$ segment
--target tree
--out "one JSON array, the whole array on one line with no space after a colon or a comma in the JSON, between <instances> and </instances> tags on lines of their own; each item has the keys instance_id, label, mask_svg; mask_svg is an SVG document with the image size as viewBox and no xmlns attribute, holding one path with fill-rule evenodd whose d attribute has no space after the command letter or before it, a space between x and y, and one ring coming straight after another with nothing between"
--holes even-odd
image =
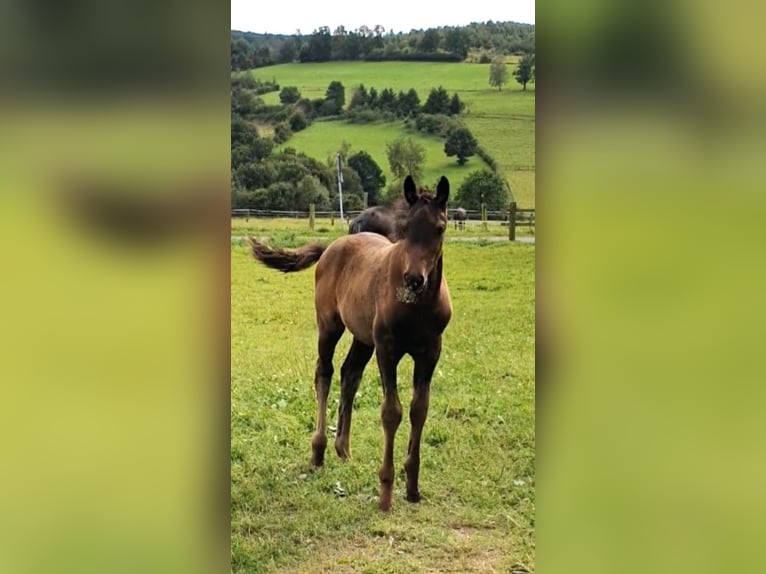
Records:
<instances>
[{"instance_id":1,"label":"tree","mask_svg":"<svg viewBox=\"0 0 766 574\"><path fill-rule=\"evenodd\" d=\"M494 60L490 66L489 77L489 85L498 87L501 92L503 84L507 83L508 74L506 65L501 56Z\"/></svg>"},{"instance_id":2,"label":"tree","mask_svg":"<svg viewBox=\"0 0 766 574\"><path fill-rule=\"evenodd\" d=\"M420 100L418 95L414 88L410 88L406 94L400 91L398 96L397 109L398 114L405 117L417 115L420 104Z\"/></svg>"},{"instance_id":3,"label":"tree","mask_svg":"<svg viewBox=\"0 0 766 574\"><path fill-rule=\"evenodd\" d=\"M535 54L531 53L532 54L525 54L519 61L515 70L514 70L513 74L517 82L522 85L525 92L527 83L534 80Z\"/></svg>"},{"instance_id":4,"label":"tree","mask_svg":"<svg viewBox=\"0 0 766 574\"><path fill-rule=\"evenodd\" d=\"M231 147L233 148L239 146L249 146L259 137L254 126L249 122L237 116L234 116L231 121Z\"/></svg>"},{"instance_id":5,"label":"tree","mask_svg":"<svg viewBox=\"0 0 766 574\"><path fill-rule=\"evenodd\" d=\"M509 200L505 183L499 175L489 170L484 169L470 173L458 190L455 202L458 206L473 210L481 209L481 203L485 204L488 210L501 210L506 208Z\"/></svg>"},{"instance_id":6,"label":"tree","mask_svg":"<svg viewBox=\"0 0 766 574\"><path fill-rule=\"evenodd\" d=\"M408 175L411 175L417 182L420 178L425 160L425 148L410 138L400 138L386 144L386 151L391 171L397 179L402 180Z\"/></svg>"},{"instance_id":7,"label":"tree","mask_svg":"<svg viewBox=\"0 0 766 574\"><path fill-rule=\"evenodd\" d=\"M466 31L462 28L452 28L446 31L444 44L447 51L460 56L464 59L467 57L468 53L469 39Z\"/></svg>"},{"instance_id":8,"label":"tree","mask_svg":"<svg viewBox=\"0 0 766 574\"><path fill-rule=\"evenodd\" d=\"M345 102L345 89L342 83L338 81L332 81L329 85L326 92L325 97L326 100L335 102L336 113L339 113L342 109Z\"/></svg>"},{"instance_id":9,"label":"tree","mask_svg":"<svg viewBox=\"0 0 766 574\"><path fill-rule=\"evenodd\" d=\"M246 119L250 119L254 117L257 112L265 106L262 99L254 95L252 91L238 88L234 88L231 92L231 110L232 114L238 115Z\"/></svg>"},{"instance_id":10,"label":"tree","mask_svg":"<svg viewBox=\"0 0 766 574\"><path fill-rule=\"evenodd\" d=\"M457 156L457 163L462 166L467 160L467 158L475 154L477 146L477 142L472 134L467 128L462 127L453 130L448 136L444 146L444 151L447 156Z\"/></svg>"},{"instance_id":11,"label":"tree","mask_svg":"<svg viewBox=\"0 0 766 574\"><path fill-rule=\"evenodd\" d=\"M457 93L455 93L450 100L449 107L449 115L459 115L464 109L465 105L460 99Z\"/></svg>"},{"instance_id":12,"label":"tree","mask_svg":"<svg viewBox=\"0 0 766 574\"><path fill-rule=\"evenodd\" d=\"M231 41L231 70L243 70L252 68L252 56L250 43L243 38L239 37Z\"/></svg>"},{"instance_id":13,"label":"tree","mask_svg":"<svg viewBox=\"0 0 766 574\"><path fill-rule=\"evenodd\" d=\"M395 112L397 107L397 97L392 88L386 88L381 91L377 100L377 108L383 111Z\"/></svg>"},{"instance_id":14,"label":"tree","mask_svg":"<svg viewBox=\"0 0 766 574\"><path fill-rule=\"evenodd\" d=\"M277 182L272 184L265 190L264 199L266 209L277 210L288 210L294 208L295 192L295 188L292 183L284 182Z\"/></svg>"},{"instance_id":15,"label":"tree","mask_svg":"<svg viewBox=\"0 0 766 574\"><path fill-rule=\"evenodd\" d=\"M373 87L371 87L369 91L368 100L367 102L370 108L375 108L377 105L378 98L378 94L377 90Z\"/></svg>"},{"instance_id":16,"label":"tree","mask_svg":"<svg viewBox=\"0 0 766 574\"><path fill-rule=\"evenodd\" d=\"M297 186L297 191L295 200L293 204L293 208L302 209L308 209L309 204L313 203L320 209L329 206L329 191L320 181L316 176L310 175L306 175L300 181Z\"/></svg>"},{"instance_id":17,"label":"tree","mask_svg":"<svg viewBox=\"0 0 766 574\"><path fill-rule=\"evenodd\" d=\"M362 186L360 178L356 171L345 164L341 169L343 181L342 186L344 207L344 211L363 209ZM333 204L335 208L339 208L339 195L337 192L337 179L334 187L335 195L333 199Z\"/></svg>"},{"instance_id":18,"label":"tree","mask_svg":"<svg viewBox=\"0 0 766 574\"><path fill-rule=\"evenodd\" d=\"M299 54L299 60L302 62L319 62L331 60L331 35L328 27L323 26L313 32L307 44L302 47Z\"/></svg>"},{"instance_id":19,"label":"tree","mask_svg":"<svg viewBox=\"0 0 766 574\"><path fill-rule=\"evenodd\" d=\"M359 107L367 106L369 98L366 88L361 83L353 93L348 106L348 111Z\"/></svg>"},{"instance_id":20,"label":"tree","mask_svg":"<svg viewBox=\"0 0 766 574\"><path fill-rule=\"evenodd\" d=\"M438 30L433 28L426 31L418 46L420 51L427 53L435 52L438 47L440 39L440 35Z\"/></svg>"},{"instance_id":21,"label":"tree","mask_svg":"<svg viewBox=\"0 0 766 574\"><path fill-rule=\"evenodd\" d=\"M296 110L288 119L289 125L293 132L297 132L302 130L308 127L308 122L304 113L300 110Z\"/></svg>"},{"instance_id":22,"label":"tree","mask_svg":"<svg viewBox=\"0 0 766 574\"><path fill-rule=\"evenodd\" d=\"M265 188L276 182L278 178L276 170L272 162L268 161L259 161L245 164L235 170L234 175L236 182L243 188L247 190L254 190L260 188Z\"/></svg>"},{"instance_id":23,"label":"tree","mask_svg":"<svg viewBox=\"0 0 766 574\"><path fill-rule=\"evenodd\" d=\"M427 99L425 104L423 105L422 112L429 114L442 114L449 115L450 99L446 90L441 86L438 88L432 88Z\"/></svg>"},{"instance_id":24,"label":"tree","mask_svg":"<svg viewBox=\"0 0 766 574\"><path fill-rule=\"evenodd\" d=\"M292 129L287 121L283 121L278 123L274 125L274 135L273 139L276 144L280 144L286 142L292 135Z\"/></svg>"},{"instance_id":25,"label":"tree","mask_svg":"<svg viewBox=\"0 0 766 574\"><path fill-rule=\"evenodd\" d=\"M380 200L380 190L386 185L386 178L381 169L371 156L366 151L360 151L348 157L347 164L350 168L354 169L360 178L363 191L368 194L368 205L377 205Z\"/></svg>"},{"instance_id":26,"label":"tree","mask_svg":"<svg viewBox=\"0 0 766 574\"><path fill-rule=\"evenodd\" d=\"M297 87L293 86L285 86L281 91L279 97L281 104L292 104L298 102L301 98L301 94Z\"/></svg>"},{"instance_id":27,"label":"tree","mask_svg":"<svg viewBox=\"0 0 766 574\"><path fill-rule=\"evenodd\" d=\"M279 49L278 56L278 61L281 63L292 63L296 58L300 49L300 38L292 37L286 40Z\"/></svg>"}]
</instances>

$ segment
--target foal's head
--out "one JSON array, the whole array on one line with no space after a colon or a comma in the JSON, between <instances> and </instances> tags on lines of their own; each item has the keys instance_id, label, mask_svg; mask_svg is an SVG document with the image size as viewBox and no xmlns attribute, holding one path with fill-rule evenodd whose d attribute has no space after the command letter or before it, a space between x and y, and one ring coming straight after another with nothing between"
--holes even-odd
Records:
<instances>
[{"instance_id":1,"label":"foal's head","mask_svg":"<svg viewBox=\"0 0 766 574\"><path fill-rule=\"evenodd\" d=\"M418 190L411 176L408 176L404 183L404 194L409 206L406 222L402 231L402 238L406 246L406 255L403 280L405 288L412 293L418 294L424 291L428 285L429 277L439 261L442 253L443 238L447 222L447 201L449 194L449 182L443 175L438 184L436 196L424 190Z\"/></svg>"}]
</instances>

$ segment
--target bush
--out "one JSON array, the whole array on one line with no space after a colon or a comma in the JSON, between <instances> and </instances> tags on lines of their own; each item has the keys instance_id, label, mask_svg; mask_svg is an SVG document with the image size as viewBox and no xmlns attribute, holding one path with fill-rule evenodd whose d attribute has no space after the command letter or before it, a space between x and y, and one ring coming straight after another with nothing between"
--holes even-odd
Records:
<instances>
[{"instance_id":1,"label":"bush","mask_svg":"<svg viewBox=\"0 0 766 574\"><path fill-rule=\"evenodd\" d=\"M349 123L354 123L359 124L379 122L391 122L396 121L397 117L393 112L365 109L366 110L354 111L348 118Z\"/></svg>"},{"instance_id":2,"label":"bush","mask_svg":"<svg viewBox=\"0 0 766 574\"><path fill-rule=\"evenodd\" d=\"M281 144L287 141L291 137L293 132L288 122L280 122L274 126L274 143Z\"/></svg>"},{"instance_id":3,"label":"bush","mask_svg":"<svg viewBox=\"0 0 766 574\"><path fill-rule=\"evenodd\" d=\"M349 123L358 124L366 124L384 120L384 114L375 110L365 107L363 108L358 108L351 110L346 113L346 117Z\"/></svg>"},{"instance_id":4,"label":"bush","mask_svg":"<svg viewBox=\"0 0 766 574\"><path fill-rule=\"evenodd\" d=\"M239 187L245 190L251 190L268 187L277 180L278 175L272 163L268 161L258 161L244 164L237 168L233 174L235 180Z\"/></svg>"},{"instance_id":5,"label":"bush","mask_svg":"<svg viewBox=\"0 0 766 574\"><path fill-rule=\"evenodd\" d=\"M408 52L404 50L385 52L379 49L371 51L369 55L363 58L365 61L415 61L438 62L460 62L464 59L459 55L442 52L435 52L431 53L425 52Z\"/></svg>"},{"instance_id":6,"label":"bush","mask_svg":"<svg viewBox=\"0 0 766 574\"><path fill-rule=\"evenodd\" d=\"M480 157L490 168L493 172L497 172L498 168L497 169L497 164L494 158L481 146L476 146L476 155Z\"/></svg>"},{"instance_id":7,"label":"bush","mask_svg":"<svg viewBox=\"0 0 766 574\"><path fill-rule=\"evenodd\" d=\"M264 82L266 83L261 83L261 85L255 89L255 94L260 95L281 90L279 84L270 82Z\"/></svg>"},{"instance_id":8,"label":"bush","mask_svg":"<svg viewBox=\"0 0 766 574\"><path fill-rule=\"evenodd\" d=\"M459 126L458 122L448 116L441 114L421 114L416 117L415 126L417 130L426 133L445 137Z\"/></svg>"},{"instance_id":9,"label":"bush","mask_svg":"<svg viewBox=\"0 0 766 574\"><path fill-rule=\"evenodd\" d=\"M295 109L303 112L308 121L312 121L315 115L314 105L310 99L306 98L301 98L295 105Z\"/></svg>"},{"instance_id":10,"label":"bush","mask_svg":"<svg viewBox=\"0 0 766 574\"><path fill-rule=\"evenodd\" d=\"M297 87L291 86L287 86L282 89L279 96L281 104L291 104L295 103L299 101L301 96L300 92Z\"/></svg>"},{"instance_id":11,"label":"bush","mask_svg":"<svg viewBox=\"0 0 766 574\"><path fill-rule=\"evenodd\" d=\"M336 101L332 100L323 100L322 103L316 111L317 115L321 117L334 116L338 114L339 112Z\"/></svg>"},{"instance_id":12,"label":"bush","mask_svg":"<svg viewBox=\"0 0 766 574\"><path fill-rule=\"evenodd\" d=\"M293 132L297 132L302 130L308 127L308 122L302 111L296 110L289 118L289 125Z\"/></svg>"},{"instance_id":13,"label":"bush","mask_svg":"<svg viewBox=\"0 0 766 574\"><path fill-rule=\"evenodd\" d=\"M259 189L254 191L236 190L232 192L232 209L267 209L267 195L265 189Z\"/></svg>"},{"instance_id":14,"label":"bush","mask_svg":"<svg viewBox=\"0 0 766 574\"><path fill-rule=\"evenodd\" d=\"M508 191L506 184L502 177L491 171L484 169L470 173L460 187L455 199L455 203L467 209L474 210L480 209L483 200L488 210L502 210L507 208L509 202Z\"/></svg>"},{"instance_id":15,"label":"bush","mask_svg":"<svg viewBox=\"0 0 766 574\"><path fill-rule=\"evenodd\" d=\"M347 193L343 192L343 200L344 212L354 211L358 211L364 209L364 201L362 196L358 194L354 193ZM336 197L335 202L337 207L335 208L339 209L339 199L340 198Z\"/></svg>"}]
</instances>

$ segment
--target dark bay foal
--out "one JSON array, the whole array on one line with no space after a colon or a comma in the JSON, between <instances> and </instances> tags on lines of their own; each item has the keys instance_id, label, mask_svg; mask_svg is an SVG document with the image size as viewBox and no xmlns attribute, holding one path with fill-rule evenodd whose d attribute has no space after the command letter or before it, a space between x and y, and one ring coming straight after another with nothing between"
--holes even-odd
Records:
<instances>
[{"instance_id":1,"label":"dark bay foal","mask_svg":"<svg viewBox=\"0 0 766 574\"><path fill-rule=\"evenodd\" d=\"M409 207L401 238L396 244L381 235L365 232L341 237L328 246L308 245L293 251L271 248L249 238L253 256L268 266L284 272L302 271L317 262L315 281L315 302L319 339L315 383L318 405L316 431L311 439L313 465L322 466L327 442L326 431L327 400L332 378L334 349L346 328L353 336L351 348L341 368L341 389L335 450L342 459L350 458L349 443L353 402L365 367L374 352L380 370L384 395L381 412L385 441L383 459L379 472L380 486L380 509L388 510L392 503L394 476L394 438L403 416L397 388L397 364L406 353L414 359L413 396L409 411L411 426L407 456L405 462L407 501L416 502L421 500L418 485L421 437L429 406L430 382L441 353L441 336L451 317L452 309L447 284L443 276L442 244L447 218L448 180L442 176L435 195L417 188L410 176L404 181L404 195Z\"/></svg>"}]
</instances>

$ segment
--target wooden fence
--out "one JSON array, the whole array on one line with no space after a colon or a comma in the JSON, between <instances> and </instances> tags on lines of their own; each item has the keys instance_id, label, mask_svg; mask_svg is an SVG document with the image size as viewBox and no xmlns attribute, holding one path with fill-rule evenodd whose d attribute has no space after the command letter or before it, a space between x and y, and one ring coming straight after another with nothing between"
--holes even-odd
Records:
<instances>
[{"instance_id":1,"label":"wooden fence","mask_svg":"<svg viewBox=\"0 0 766 574\"><path fill-rule=\"evenodd\" d=\"M503 225L507 225L509 229L509 239L513 241L516 237L516 229L520 227L535 228L536 222L536 213L534 209L518 209L515 203L511 203L508 210L494 211L489 211L485 209L477 210L466 210L467 216L467 225L481 225L485 227L490 221L499 222ZM283 218L308 219L310 228L314 228L314 218L328 218L333 221L340 218L340 211L316 211L312 205L308 211L261 210L257 209L232 209L231 214L232 218ZM357 215L361 211L344 211L344 215L348 221ZM449 217L454 220L453 216L454 210L450 208Z\"/></svg>"}]
</instances>

